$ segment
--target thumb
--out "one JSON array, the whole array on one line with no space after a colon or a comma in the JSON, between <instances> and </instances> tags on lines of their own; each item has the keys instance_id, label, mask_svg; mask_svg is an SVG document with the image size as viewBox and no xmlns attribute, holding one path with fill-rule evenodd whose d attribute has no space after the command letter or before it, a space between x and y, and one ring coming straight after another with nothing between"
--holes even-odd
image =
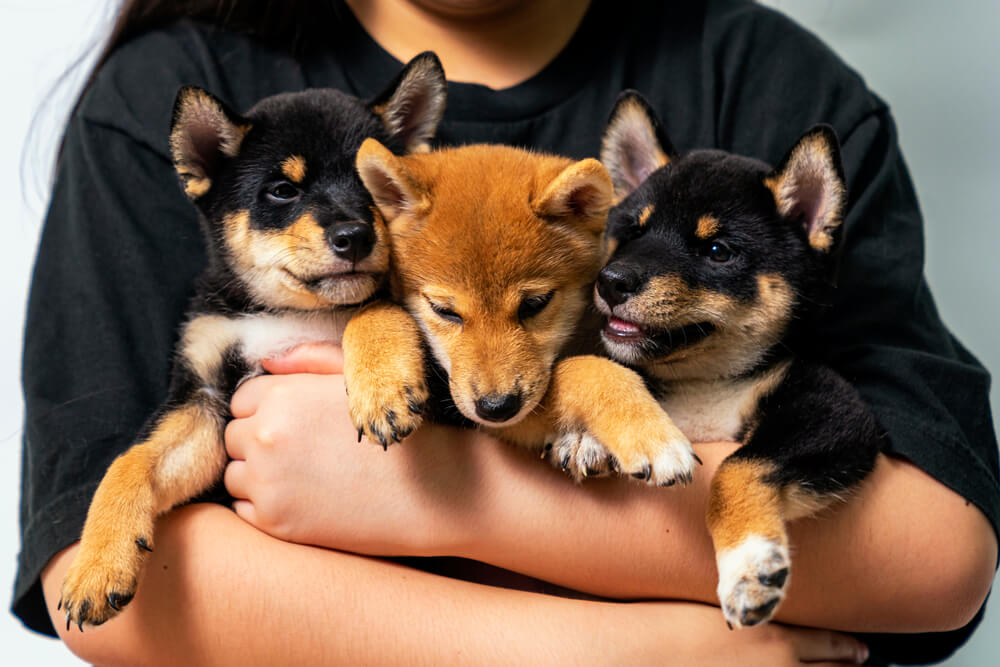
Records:
<instances>
[{"instance_id":1,"label":"thumb","mask_svg":"<svg viewBox=\"0 0 1000 667\"><path fill-rule=\"evenodd\" d=\"M281 356L263 361L262 365L265 370L272 374L287 374L302 373L325 374L339 374L343 372L343 352L341 346L330 343L317 342L299 345Z\"/></svg>"}]
</instances>

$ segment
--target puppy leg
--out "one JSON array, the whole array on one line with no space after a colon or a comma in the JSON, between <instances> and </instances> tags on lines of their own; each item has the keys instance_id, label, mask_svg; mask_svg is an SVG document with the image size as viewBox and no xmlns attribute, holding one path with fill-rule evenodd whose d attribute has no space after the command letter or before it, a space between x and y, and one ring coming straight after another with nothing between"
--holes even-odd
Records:
<instances>
[{"instance_id":1,"label":"puppy leg","mask_svg":"<svg viewBox=\"0 0 1000 667\"><path fill-rule=\"evenodd\" d=\"M718 595L727 621L735 626L750 626L770 620L785 594L791 568L785 523L799 517L810 515L837 501L845 499L872 469L879 449L880 431L867 407L849 384L828 369L796 363L776 390L762 400L758 408L762 418L744 445L723 462L712 482L707 521L715 546L719 576Z\"/></svg>"},{"instance_id":2,"label":"puppy leg","mask_svg":"<svg viewBox=\"0 0 1000 667\"><path fill-rule=\"evenodd\" d=\"M146 551L152 551L154 521L157 516L204 491L220 478L226 459L223 441L224 409L211 400L192 400L166 412L157 420L148 438L132 447L114 461L100 483L88 511L79 551L67 574L62 590L60 605L66 612L68 629L70 623L99 625L112 617L134 597Z\"/></svg>"},{"instance_id":3,"label":"puppy leg","mask_svg":"<svg viewBox=\"0 0 1000 667\"><path fill-rule=\"evenodd\" d=\"M560 433L553 446L553 460L578 479L599 472L608 466L637 478L663 486L691 482L696 459L689 442L655 400L637 373L608 359L585 355L566 358L557 363L546 398Z\"/></svg>"},{"instance_id":4,"label":"puppy leg","mask_svg":"<svg viewBox=\"0 0 1000 667\"><path fill-rule=\"evenodd\" d=\"M429 396L421 337L418 325L404 309L390 303L378 302L364 308L348 322L342 341L345 359L344 372L352 421L359 431L385 448L392 442L399 442L419 425Z\"/></svg>"}]
</instances>

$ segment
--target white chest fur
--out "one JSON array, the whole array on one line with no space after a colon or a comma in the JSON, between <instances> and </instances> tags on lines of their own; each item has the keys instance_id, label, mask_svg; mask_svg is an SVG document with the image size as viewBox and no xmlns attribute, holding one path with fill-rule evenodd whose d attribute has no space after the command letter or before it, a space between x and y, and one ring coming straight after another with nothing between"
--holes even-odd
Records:
<instances>
[{"instance_id":1,"label":"white chest fur","mask_svg":"<svg viewBox=\"0 0 1000 667\"><path fill-rule=\"evenodd\" d=\"M235 348L252 369L250 376L259 373L261 360L278 356L303 343L316 342L341 343L344 329L355 309L305 313L297 312L274 314L243 314L229 317L220 315L204 315L196 317L187 323L182 334L181 353L189 367L208 386L214 385L226 352Z\"/></svg>"},{"instance_id":2,"label":"white chest fur","mask_svg":"<svg viewBox=\"0 0 1000 667\"><path fill-rule=\"evenodd\" d=\"M780 364L761 376L739 379L688 381L671 384L666 393L660 396L660 404L682 432L693 442L735 441L743 430L745 422L754 416L758 404L762 397L771 392L783 378L787 369L787 364Z\"/></svg>"},{"instance_id":3,"label":"white chest fur","mask_svg":"<svg viewBox=\"0 0 1000 667\"><path fill-rule=\"evenodd\" d=\"M276 315L264 314L244 315L230 321L234 336L239 340L242 353L248 362L255 364L265 359L277 356L300 344L311 342L326 342L339 344L347 322L354 310L338 310L313 313L291 313Z\"/></svg>"}]
</instances>

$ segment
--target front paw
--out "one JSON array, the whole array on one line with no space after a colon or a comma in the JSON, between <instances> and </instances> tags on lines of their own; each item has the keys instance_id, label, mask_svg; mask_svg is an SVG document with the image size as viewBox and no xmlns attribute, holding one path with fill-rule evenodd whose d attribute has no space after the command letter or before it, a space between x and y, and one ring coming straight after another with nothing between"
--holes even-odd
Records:
<instances>
[{"instance_id":1,"label":"front paw","mask_svg":"<svg viewBox=\"0 0 1000 667\"><path fill-rule=\"evenodd\" d=\"M65 613L67 630L75 623L82 632L84 623L95 626L99 625L114 617L132 600L136 591L139 576L146 553L152 550L150 538L139 537L132 541L93 547L84 541L68 571L63 584L58 608Z\"/></svg>"},{"instance_id":2,"label":"front paw","mask_svg":"<svg viewBox=\"0 0 1000 667\"><path fill-rule=\"evenodd\" d=\"M546 446L543 456L547 456L552 464L566 472L577 481L587 478L604 476L617 469L617 462L607 449L587 432L574 432L562 433Z\"/></svg>"},{"instance_id":3,"label":"front paw","mask_svg":"<svg viewBox=\"0 0 1000 667\"><path fill-rule=\"evenodd\" d=\"M621 426L613 440L605 439L605 443L621 473L657 486L672 486L678 483L685 485L692 482L695 468L700 461L694 453L689 441L663 412L644 419L635 419Z\"/></svg>"},{"instance_id":4,"label":"front paw","mask_svg":"<svg viewBox=\"0 0 1000 667\"><path fill-rule=\"evenodd\" d=\"M359 440L364 436L386 449L390 443L398 443L420 425L429 396L422 363L416 368L397 368L379 369L376 373L356 371L344 379L348 387L349 412L353 423L358 430Z\"/></svg>"},{"instance_id":5,"label":"front paw","mask_svg":"<svg viewBox=\"0 0 1000 667\"><path fill-rule=\"evenodd\" d=\"M719 553L717 559L719 582L717 591L724 615L731 627L749 627L769 621L785 595L789 573L790 559L787 547L774 540L754 535L749 537L735 547Z\"/></svg>"}]
</instances>

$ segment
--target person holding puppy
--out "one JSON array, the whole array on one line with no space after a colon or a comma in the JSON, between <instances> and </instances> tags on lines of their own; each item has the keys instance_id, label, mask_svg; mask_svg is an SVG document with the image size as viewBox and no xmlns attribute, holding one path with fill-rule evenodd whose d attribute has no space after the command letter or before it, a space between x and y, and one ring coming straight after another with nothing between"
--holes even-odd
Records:
<instances>
[{"instance_id":1,"label":"person holding puppy","mask_svg":"<svg viewBox=\"0 0 1000 667\"><path fill-rule=\"evenodd\" d=\"M172 3L132 0L122 10L108 46L67 128L32 286L25 349L26 438L22 549L13 610L31 627L52 634L59 589L93 489L112 457L127 447L164 392L173 337L203 257L197 225L166 157L171 100L182 83L210 88L236 109L280 91L327 86L370 97L400 63L429 48L438 54L452 83L439 143L499 142L580 157L595 156L605 119L619 90L635 87L647 95L682 148L715 146L769 160L814 121L830 122L840 134L851 192L837 300L808 343L859 388L887 432L886 453L856 499L822 518L792 525L797 572L775 625L730 634L714 604L715 569L703 519L708 480L733 443L696 444L704 465L692 488L662 490L609 478L577 486L549 466L474 431L427 426L387 452L357 441L346 411L339 349L311 345L268 363L269 375L246 383L232 399L226 482L236 512L205 502L177 509L160 522L146 576L126 614L99 629L54 629L82 658L98 664L576 663L777 664L861 662L871 652L883 659L944 656L971 631L993 576L999 506L995 441L988 415L986 373L941 324L921 275L921 220L886 107L826 47L779 15L748 2L637 3L627 12L607 0L366 0L272 3L251 1ZM863 642L844 634L793 625L871 634ZM393 562L368 556L446 557Z\"/></svg>"}]
</instances>

